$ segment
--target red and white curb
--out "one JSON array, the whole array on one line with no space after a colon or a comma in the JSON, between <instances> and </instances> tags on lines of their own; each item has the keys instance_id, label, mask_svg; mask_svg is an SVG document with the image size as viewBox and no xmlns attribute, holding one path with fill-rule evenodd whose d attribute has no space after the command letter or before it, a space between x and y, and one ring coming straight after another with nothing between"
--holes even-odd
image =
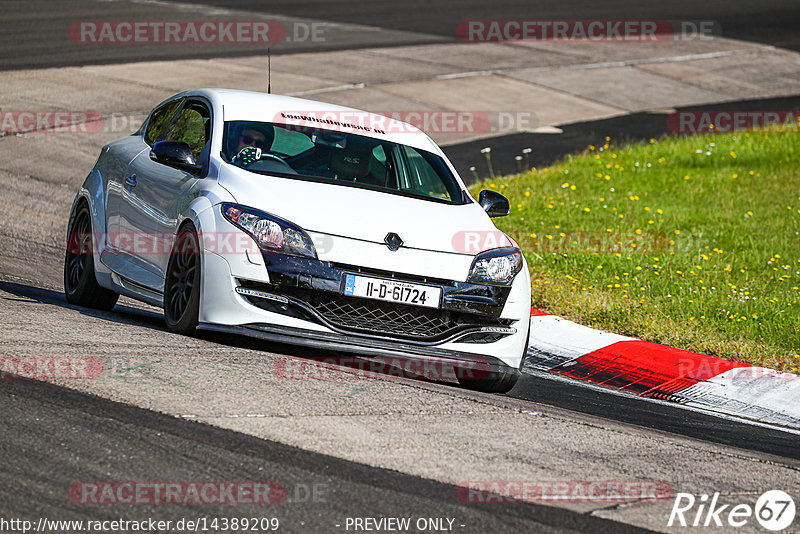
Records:
<instances>
[{"instance_id":1,"label":"red and white curb","mask_svg":"<svg viewBox=\"0 0 800 534\"><path fill-rule=\"evenodd\" d=\"M526 368L559 375L647 398L673 402L692 408L800 430L800 376L705 355L589 328L567 320L532 309L530 339Z\"/></svg>"}]
</instances>

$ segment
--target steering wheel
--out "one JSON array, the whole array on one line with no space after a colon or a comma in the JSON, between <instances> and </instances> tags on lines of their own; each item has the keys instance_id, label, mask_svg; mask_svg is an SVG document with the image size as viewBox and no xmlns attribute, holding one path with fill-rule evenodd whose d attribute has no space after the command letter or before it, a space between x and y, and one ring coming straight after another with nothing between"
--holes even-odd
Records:
<instances>
[{"instance_id":1,"label":"steering wheel","mask_svg":"<svg viewBox=\"0 0 800 534\"><path fill-rule=\"evenodd\" d=\"M277 155L268 153L262 153L260 159L252 163L248 167L249 169L270 172L280 172L288 174L298 174L284 159Z\"/></svg>"},{"instance_id":2,"label":"steering wheel","mask_svg":"<svg viewBox=\"0 0 800 534\"><path fill-rule=\"evenodd\" d=\"M264 160L266 158L272 158L284 164L288 165L285 160L281 157L275 154L262 152L260 159L260 160Z\"/></svg>"}]
</instances>

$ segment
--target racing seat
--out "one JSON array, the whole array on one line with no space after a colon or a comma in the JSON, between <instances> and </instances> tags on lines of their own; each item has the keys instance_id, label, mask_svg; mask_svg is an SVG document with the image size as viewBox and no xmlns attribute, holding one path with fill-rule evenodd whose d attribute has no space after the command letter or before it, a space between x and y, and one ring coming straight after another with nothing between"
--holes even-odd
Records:
<instances>
[{"instance_id":1,"label":"racing seat","mask_svg":"<svg viewBox=\"0 0 800 534\"><path fill-rule=\"evenodd\" d=\"M348 140L346 149L336 150L331 157L331 169L334 174L334 179L364 183L371 183L366 179L370 173L373 146L367 142L357 141L352 138Z\"/></svg>"}]
</instances>

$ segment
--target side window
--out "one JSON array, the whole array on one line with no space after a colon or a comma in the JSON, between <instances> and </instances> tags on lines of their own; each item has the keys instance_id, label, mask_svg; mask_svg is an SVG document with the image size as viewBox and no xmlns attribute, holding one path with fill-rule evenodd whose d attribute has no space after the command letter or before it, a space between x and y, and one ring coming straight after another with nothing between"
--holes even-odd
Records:
<instances>
[{"instance_id":1,"label":"side window","mask_svg":"<svg viewBox=\"0 0 800 534\"><path fill-rule=\"evenodd\" d=\"M164 134L159 140L167 140L184 141L189 145L195 158L198 158L203 150L210 133L210 115L204 105L197 103L189 103L181 109Z\"/></svg>"},{"instance_id":2,"label":"side window","mask_svg":"<svg viewBox=\"0 0 800 534\"><path fill-rule=\"evenodd\" d=\"M181 99L165 104L154 111L146 128L145 133L145 141L152 146L161 136L168 125L174 113L181 103Z\"/></svg>"}]
</instances>

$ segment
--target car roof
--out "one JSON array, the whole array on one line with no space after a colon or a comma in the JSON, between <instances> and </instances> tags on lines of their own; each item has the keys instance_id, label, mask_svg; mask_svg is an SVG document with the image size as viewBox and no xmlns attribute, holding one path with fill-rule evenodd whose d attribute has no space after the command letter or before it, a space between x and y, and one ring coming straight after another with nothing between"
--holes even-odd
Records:
<instances>
[{"instance_id":1,"label":"car roof","mask_svg":"<svg viewBox=\"0 0 800 534\"><path fill-rule=\"evenodd\" d=\"M441 150L425 133L414 126L401 121L365 111L312 100L266 93L227 89L194 89L175 96L203 96L211 102L215 110L222 109L224 121L251 121L310 126L348 133L356 134L406 145L442 155Z\"/></svg>"}]
</instances>

